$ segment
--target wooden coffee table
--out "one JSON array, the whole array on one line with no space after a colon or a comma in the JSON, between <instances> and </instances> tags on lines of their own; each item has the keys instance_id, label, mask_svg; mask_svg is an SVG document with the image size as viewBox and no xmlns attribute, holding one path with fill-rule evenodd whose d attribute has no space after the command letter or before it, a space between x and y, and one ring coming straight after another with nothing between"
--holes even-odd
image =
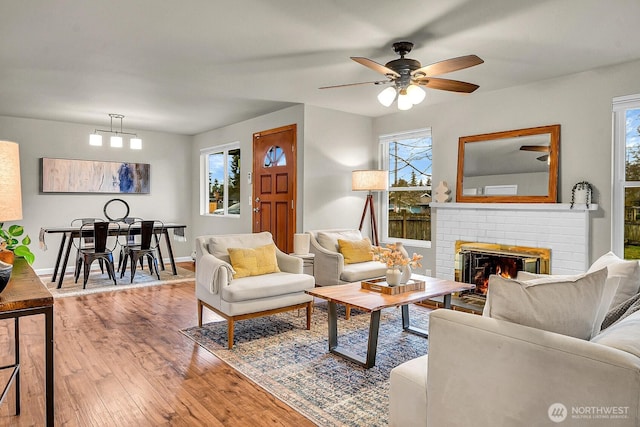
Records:
<instances>
[{"instance_id":1,"label":"wooden coffee table","mask_svg":"<svg viewBox=\"0 0 640 427\"><path fill-rule=\"evenodd\" d=\"M402 326L405 331L424 337L428 337L427 331L410 325L408 304L439 296L444 296L444 308L451 309L451 293L473 289L475 285L413 274L412 279L425 281L425 290L405 292L393 295L362 289L360 281L343 285L318 287L305 292L311 295L328 301L328 320L329 352L342 357L366 368L372 368L375 364L381 310L385 308L401 306L402 314ZM337 320L337 303L349 306L371 313L367 351L366 357L362 358L338 345Z\"/></svg>"}]
</instances>

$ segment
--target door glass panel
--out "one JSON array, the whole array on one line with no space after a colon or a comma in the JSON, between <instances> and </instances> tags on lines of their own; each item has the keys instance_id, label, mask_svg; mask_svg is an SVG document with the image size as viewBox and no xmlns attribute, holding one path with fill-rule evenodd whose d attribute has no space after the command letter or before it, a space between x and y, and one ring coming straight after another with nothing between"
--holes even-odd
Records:
<instances>
[{"instance_id":1,"label":"door glass panel","mask_svg":"<svg viewBox=\"0 0 640 427\"><path fill-rule=\"evenodd\" d=\"M283 149L279 146L271 146L267 151L264 160L264 167L266 168L278 166L286 166L287 162L286 160L286 156Z\"/></svg>"}]
</instances>

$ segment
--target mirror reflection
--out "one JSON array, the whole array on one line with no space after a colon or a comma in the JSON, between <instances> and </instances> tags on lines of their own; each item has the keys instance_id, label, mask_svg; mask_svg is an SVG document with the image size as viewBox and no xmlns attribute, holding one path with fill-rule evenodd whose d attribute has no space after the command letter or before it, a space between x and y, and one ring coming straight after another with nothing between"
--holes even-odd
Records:
<instances>
[{"instance_id":1,"label":"mirror reflection","mask_svg":"<svg viewBox=\"0 0 640 427\"><path fill-rule=\"evenodd\" d=\"M459 147L457 197L457 202L555 202L557 190L557 165L559 142L559 125L548 126L464 137L460 138Z\"/></svg>"}]
</instances>

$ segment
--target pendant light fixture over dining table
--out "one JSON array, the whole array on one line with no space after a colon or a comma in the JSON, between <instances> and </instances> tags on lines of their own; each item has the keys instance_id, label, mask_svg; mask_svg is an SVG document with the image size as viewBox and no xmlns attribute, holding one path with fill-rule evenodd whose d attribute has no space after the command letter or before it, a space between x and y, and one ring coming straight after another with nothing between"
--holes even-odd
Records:
<instances>
[{"instance_id":1,"label":"pendant light fixture over dining table","mask_svg":"<svg viewBox=\"0 0 640 427\"><path fill-rule=\"evenodd\" d=\"M113 148L123 148L123 139L122 135L128 135L132 136L129 141L129 149L139 150L142 149L142 140L134 133L123 131L123 121L124 115L112 113L110 115L110 130L95 129L94 133L90 134L89 144L93 146L102 146L102 136L98 133L108 133L112 134L110 138L110 146ZM120 130L114 130L113 125L113 119L120 120Z\"/></svg>"}]
</instances>

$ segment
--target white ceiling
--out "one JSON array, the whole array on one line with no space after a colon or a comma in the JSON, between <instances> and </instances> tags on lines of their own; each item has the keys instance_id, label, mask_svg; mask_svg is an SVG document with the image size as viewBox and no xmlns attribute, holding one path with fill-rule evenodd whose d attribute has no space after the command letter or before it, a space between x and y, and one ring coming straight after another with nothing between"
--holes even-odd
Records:
<instances>
[{"instance_id":1,"label":"white ceiling","mask_svg":"<svg viewBox=\"0 0 640 427\"><path fill-rule=\"evenodd\" d=\"M417 45L408 56L425 64L472 53L486 60L482 65L442 76L479 84L478 93L531 82L640 58L640 0L384 0L242 0L224 1L202 0L5 0L0 3L0 115L38 118L108 126L108 113L125 114L124 129L145 129L192 135L300 103L304 103L374 117L396 112L396 106L385 108L375 100L380 87L369 85L319 91L320 86L376 80L381 76L350 60L349 56L365 56L383 64L396 57L391 48L393 41L410 40ZM425 103L444 101L465 95L429 90Z\"/></svg>"}]
</instances>

